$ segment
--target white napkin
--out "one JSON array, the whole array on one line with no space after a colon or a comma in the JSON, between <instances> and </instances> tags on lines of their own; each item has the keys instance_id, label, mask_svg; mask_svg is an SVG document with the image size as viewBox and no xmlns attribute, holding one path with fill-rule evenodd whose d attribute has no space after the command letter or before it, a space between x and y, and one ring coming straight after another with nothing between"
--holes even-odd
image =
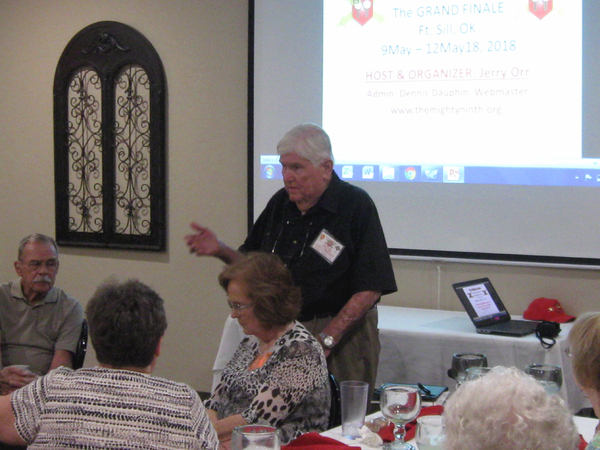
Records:
<instances>
[{"instance_id":1,"label":"white napkin","mask_svg":"<svg viewBox=\"0 0 600 450\"><path fill-rule=\"evenodd\" d=\"M362 444L372 447L380 447L383 445L383 441L381 437L376 433L372 432L368 427L364 426L358 431L361 436Z\"/></svg>"}]
</instances>

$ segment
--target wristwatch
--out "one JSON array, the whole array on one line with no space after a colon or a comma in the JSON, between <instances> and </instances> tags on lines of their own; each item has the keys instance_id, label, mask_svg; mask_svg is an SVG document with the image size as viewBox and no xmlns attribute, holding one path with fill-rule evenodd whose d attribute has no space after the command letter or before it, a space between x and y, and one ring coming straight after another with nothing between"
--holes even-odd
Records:
<instances>
[{"instance_id":1,"label":"wristwatch","mask_svg":"<svg viewBox=\"0 0 600 450\"><path fill-rule=\"evenodd\" d=\"M331 336L324 334L326 333L321 333L320 332L319 337L324 347L328 349L332 349L334 347L335 343L334 338Z\"/></svg>"}]
</instances>

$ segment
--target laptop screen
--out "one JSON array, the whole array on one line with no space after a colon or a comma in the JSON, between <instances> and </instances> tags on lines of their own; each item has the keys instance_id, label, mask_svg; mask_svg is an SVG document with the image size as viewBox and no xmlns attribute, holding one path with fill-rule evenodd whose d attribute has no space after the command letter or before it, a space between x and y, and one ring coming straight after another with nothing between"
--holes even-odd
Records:
<instances>
[{"instance_id":1,"label":"laptop screen","mask_svg":"<svg viewBox=\"0 0 600 450\"><path fill-rule=\"evenodd\" d=\"M453 286L462 303L474 324L481 326L502 321L509 320L510 316L506 310L497 293L488 278L480 279L454 284Z\"/></svg>"}]
</instances>

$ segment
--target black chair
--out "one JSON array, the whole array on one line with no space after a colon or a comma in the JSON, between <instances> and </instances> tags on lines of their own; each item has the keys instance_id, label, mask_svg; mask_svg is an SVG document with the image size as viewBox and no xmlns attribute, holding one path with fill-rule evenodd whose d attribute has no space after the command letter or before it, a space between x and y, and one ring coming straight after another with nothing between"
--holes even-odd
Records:
<instances>
[{"instance_id":1,"label":"black chair","mask_svg":"<svg viewBox=\"0 0 600 450\"><path fill-rule=\"evenodd\" d=\"M331 392L331 402L329 422L329 429L337 427L341 425L341 399L339 383L333 374L329 373L329 380Z\"/></svg>"},{"instance_id":2,"label":"black chair","mask_svg":"<svg viewBox=\"0 0 600 450\"><path fill-rule=\"evenodd\" d=\"M82 367L85 359L87 347L88 339L88 327L86 319L84 319L82 324L82 328L76 351L73 357L73 369L76 370Z\"/></svg>"}]
</instances>

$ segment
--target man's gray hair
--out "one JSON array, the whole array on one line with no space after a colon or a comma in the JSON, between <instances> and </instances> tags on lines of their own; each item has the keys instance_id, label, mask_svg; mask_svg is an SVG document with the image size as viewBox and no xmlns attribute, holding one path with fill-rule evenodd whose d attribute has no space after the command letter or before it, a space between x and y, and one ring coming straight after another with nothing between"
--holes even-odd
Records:
<instances>
[{"instance_id":1,"label":"man's gray hair","mask_svg":"<svg viewBox=\"0 0 600 450\"><path fill-rule=\"evenodd\" d=\"M306 123L297 126L290 130L279 142L277 146L277 153L281 156L290 153L295 153L304 158L308 159L312 164L316 166L327 160L334 161L330 139L327 133L318 125L311 123Z\"/></svg>"},{"instance_id":2,"label":"man's gray hair","mask_svg":"<svg viewBox=\"0 0 600 450\"><path fill-rule=\"evenodd\" d=\"M22 255L25 247L28 243L33 242L42 242L53 246L56 252L58 258L58 253L59 255L57 244L53 238L40 233L34 233L24 238L19 242L18 253L18 260L21 260Z\"/></svg>"}]
</instances>

